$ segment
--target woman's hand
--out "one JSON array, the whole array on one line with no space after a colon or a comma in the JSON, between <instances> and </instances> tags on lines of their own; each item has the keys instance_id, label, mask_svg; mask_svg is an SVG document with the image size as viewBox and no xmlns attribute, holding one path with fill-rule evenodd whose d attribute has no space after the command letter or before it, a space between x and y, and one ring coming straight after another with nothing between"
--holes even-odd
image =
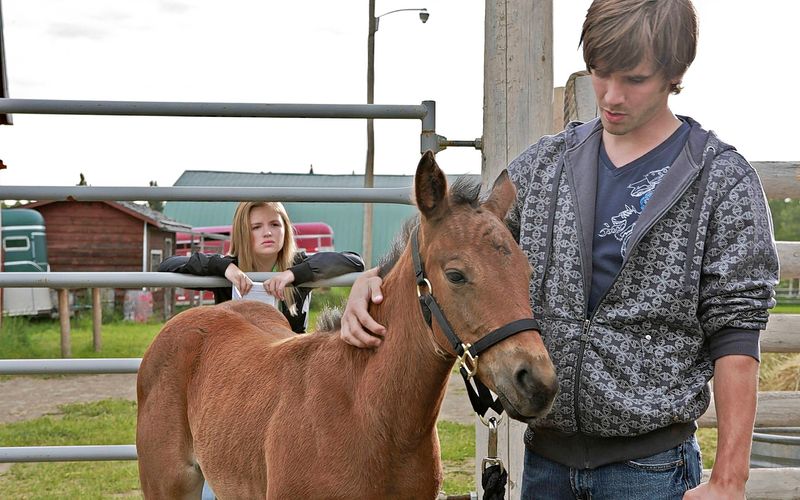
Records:
<instances>
[{"instance_id":1,"label":"woman's hand","mask_svg":"<svg viewBox=\"0 0 800 500\"><path fill-rule=\"evenodd\" d=\"M378 268L373 268L363 273L353 284L341 321L341 327L340 338L349 344L361 348L370 348L379 346L386 331L385 327L376 322L368 313L369 301L377 304L383 301L381 289L382 280L378 275Z\"/></svg>"},{"instance_id":2,"label":"woman's hand","mask_svg":"<svg viewBox=\"0 0 800 500\"><path fill-rule=\"evenodd\" d=\"M231 263L225 270L225 276L239 291L242 296L248 293L252 287L253 283L251 279L242 271L235 264Z\"/></svg>"},{"instance_id":3,"label":"woman's hand","mask_svg":"<svg viewBox=\"0 0 800 500\"><path fill-rule=\"evenodd\" d=\"M286 286L294 282L295 276L291 270L287 270L277 274L267 281L264 281L263 286L267 293L281 300L285 300L284 291Z\"/></svg>"}]
</instances>

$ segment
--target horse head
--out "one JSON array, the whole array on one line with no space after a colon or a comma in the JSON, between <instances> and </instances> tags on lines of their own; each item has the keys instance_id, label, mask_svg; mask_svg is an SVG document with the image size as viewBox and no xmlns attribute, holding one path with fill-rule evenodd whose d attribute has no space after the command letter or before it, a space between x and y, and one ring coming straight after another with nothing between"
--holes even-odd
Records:
<instances>
[{"instance_id":1,"label":"horse head","mask_svg":"<svg viewBox=\"0 0 800 500\"><path fill-rule=\"evenodd\" d=\"M517 325L516 331L499 336L503 338L474 357L468 352L460 357L467 369L495 394L509 416L522 421L528 421L547 413L559 388L553 365L533 321L529 294L530 264L504 223L504 219L515 198L515 189L505 171L499 176L486 200L479 203L477 186L471 187L457 183L449 193L445 175L439 168L432 153L426 152L418 165L415 180L415 195L420 214L418 240L419 264L427 281L417 279L421 297L426 294L433 297L446 321L430 321L435 343L451 354L460 355L458 347L446 330L451 329L466 349L509 325Z\"/></svg>"}]
</instances>

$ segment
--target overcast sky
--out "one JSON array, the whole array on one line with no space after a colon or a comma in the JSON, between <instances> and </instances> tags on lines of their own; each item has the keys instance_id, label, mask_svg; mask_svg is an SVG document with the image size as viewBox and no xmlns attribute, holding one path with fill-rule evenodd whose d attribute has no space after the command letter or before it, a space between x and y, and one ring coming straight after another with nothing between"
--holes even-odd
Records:
<instances>
[{"instance_id":1,"label":"overcast sky","mask_svg":"<svg viewBox=\"0 0 800 500\"><path fill-rule=\"evenodd\" d=\"M146 0L110 2L106 0L2 0L9 91L11 98L292 103L366 103L367 1L295 0L290 2L261 0ZM366 141L364 120L334 120L56 116L16 114L13 126L0 126L0 157L9 169L0 171L0 183L11 185L76 185L80 172L94 186L146 185L152 180L169 187L187 169L257 172L307 172L313 163L315 173L363 173ZM751 161L800 161L796 121L800 114L796 42L800 3L793 0L696 0L701 25L698 57L684 79L685 92L671 99L674 112L690 115L737 147ZM475 0L377 0L377 15L396 9L427 7L431 19L423 25L415 12L398 12L382 18L376 38L376 103L417 104L424 100L437 101L437 132L453 140L471 140L482 135L484 2ZM419 121L376 121L376 174L412 174L419 155ZM584 69L577 43L588 0L556 0L555 4L554 47L555 84L563 85L571 72ZM463 147L442 151L438 161L448 173L480 173L480 153Z\"/></svg>"}]
</instances>

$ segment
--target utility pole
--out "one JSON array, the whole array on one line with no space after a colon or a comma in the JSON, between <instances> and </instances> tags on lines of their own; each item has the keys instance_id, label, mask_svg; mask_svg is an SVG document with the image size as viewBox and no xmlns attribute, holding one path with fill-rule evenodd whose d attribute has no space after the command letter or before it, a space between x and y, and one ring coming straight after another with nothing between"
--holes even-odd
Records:
<instances>
[{"instance_id":1,"label":"utility pole","mask_svg":"<svg viewBox=\"0 0 800 500\"><path fill-rule=\"evenodd\" d=\"M377 21L375 17L375 0L369 0L368 48L367 69L367 104L374 104L374 53L375 33L377 29ZM365 202L364 207L362 251L362 256L368 269L372 264L372 239L373 205ZM364 188L374 188L374 119L367 118L367 142L366 161L364 179Z\"/></svg>"}]
</instances>

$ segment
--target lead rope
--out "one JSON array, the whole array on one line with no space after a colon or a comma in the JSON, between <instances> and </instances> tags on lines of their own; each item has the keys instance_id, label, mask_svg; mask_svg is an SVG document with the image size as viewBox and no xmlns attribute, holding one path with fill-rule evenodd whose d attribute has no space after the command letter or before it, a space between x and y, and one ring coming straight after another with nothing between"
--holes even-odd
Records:
<instances>
[{"instance_id":1,"label":"lead rope","mask_svg":"<svg viewBox=\"0 0 800 500\"><path fill-rule=\"evenodd\" d=\"M505 487L508 478L508 474L504 467L502 460L497 455L497 427L502 418L502 414L499 420L492 416L488 420L480 417L481 422L488 427L488 442L487 457L482 460L482 477L481 481L484 492L483 497L484 500L503 500L505 497Z\"/></svg>"}]
</instances>

